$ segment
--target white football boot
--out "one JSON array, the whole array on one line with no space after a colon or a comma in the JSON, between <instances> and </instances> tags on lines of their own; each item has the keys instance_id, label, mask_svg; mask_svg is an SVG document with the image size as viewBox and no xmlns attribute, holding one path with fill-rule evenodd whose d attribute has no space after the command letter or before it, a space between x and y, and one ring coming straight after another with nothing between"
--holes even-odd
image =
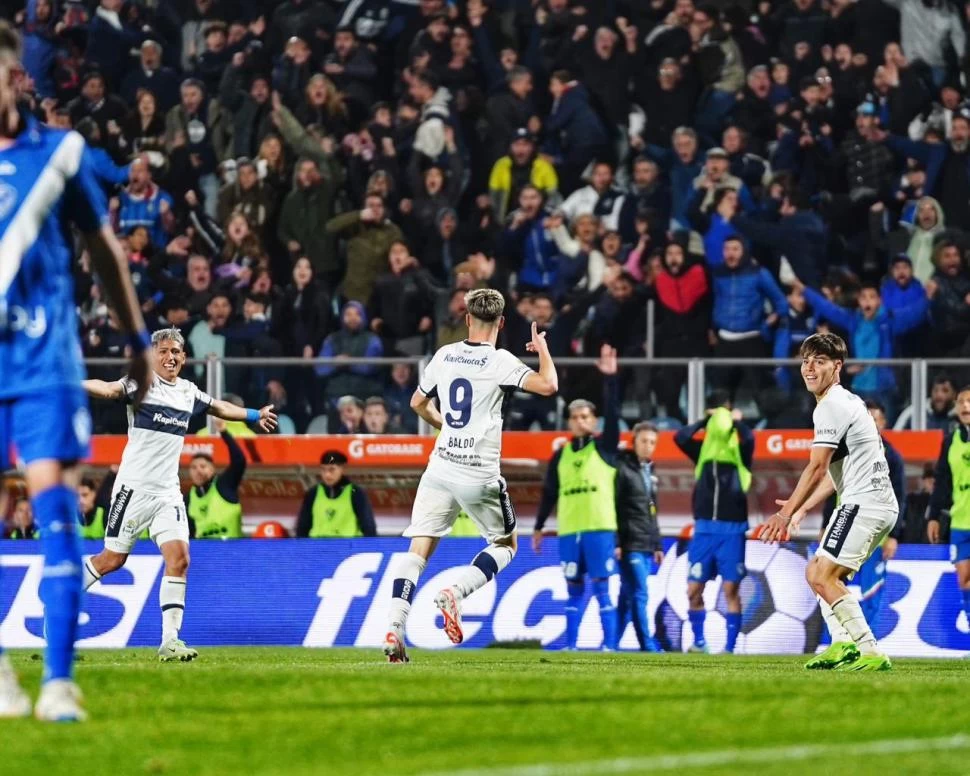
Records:
<instances>
[{"instance_id":1,"label":"white football boot","mask_svg":"<svg viewBox=\"0 0 970 776\"><path fill-rule=\"evenodd\" d=\"M32 709L30 699L20 686L15 672L7 655L3 653L0 657L0 718L17 718L29 716Z\"/></svg>"},{"instance_id":2,"label":"white football boot","mask_svg":"<svg viewBox=\"0 0 970 776\"><path fill-rule=\"evenodd\" d=\"M47 681L42 687L40 696L34 710L35 717L39 720L53 722L76 722L85 721L88 715L82 706L83 696L77 685L72 681L65 679Z\"/></svg>"}]
</instances>

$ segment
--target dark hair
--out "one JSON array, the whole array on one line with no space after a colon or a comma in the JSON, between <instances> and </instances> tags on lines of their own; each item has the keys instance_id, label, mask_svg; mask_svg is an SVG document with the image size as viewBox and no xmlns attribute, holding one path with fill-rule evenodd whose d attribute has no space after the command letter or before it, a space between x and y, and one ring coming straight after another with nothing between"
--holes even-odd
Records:
<instances>
[{"instance_id":1,"label":"dark hair","mask_svg":"<svg viewBox=\"0 0 970 776\"><path fill-rule=\"evenodd\" d=\"M538 300L545 300L549 302L555 308L555 303L552 296L544 292L540 292L532 295L531 300L534 302Z\"/></svg>"},{"instance_id":2,"label":"dark hair","mask_svg":"<svg viewBox=\"0 0 970 776\"><path fill-rule=\"evenodd\" d=\"M412 76L413 80L421 82L433 91L437 91L440 85L440 79L431 71L422 71L416 73Z\"/></svg>"},{"instance_id":3,"label":"dark hair","mask_svg":"<svg viewBox=\"0 0 970 776\"><path fill-rule=\"evenodd\" d=\"M207 461L211 464L214 464L214 460L212 456L206 453L198 452L194 454L191 460L194 461L198 459L202 459Z\"/></svg>"},{"instance_id":4,"label":"dark hair","mask_svg":"<svg viewBox=\"0 0 970 776\"><path fill-rule=\"evenodd\" d=\"M885 406L877 400L870 399L865 401L866 410L877 410L885 416L886 412Z\"/></svg>"},{"instance_id":5,"label":"dark hair","mask_svg":"<svg viewBox=\"0 0 970 776\"><path fill-rule=\"evenodd\" d=\"M79 487L86 487L92 490L96 490L96 484L94 480L90 477L84 477L80 480Z\"/></svg>"},{"instance_id":6,"label":"dark hair","mask_svg":"<svg viewBox=\"0 0 970 776\"><path fill-rule=\"evenodd\" d=\"M246 300L263 306L268 307L270 303L270 299L268 295L264 293L250 291L246 296Z\"/></svg>"},{"instance_id":7,"label":"dark hair","mask_svg":"<svg viewBox=\"0 0 970 776\"><path fill-rule=\"evenodd\" d=\"M796 189L794 190L788 190L785 195L790 205L796 208L796 210L807 210L811 208L811 204L807 195L800 190Z\"/></svg>"},{"instance_id":8,"label":"dark hair","mask_svg":"<svg viewBox=\"0 0 970 776\"><path fill-rule=\"evenodd\" d=\"M735 233L728 236L723 240L723 244L730 242L737 242L742 244L742 247L744 247L744 240L739 234Z\"/></svg>"},{"instance_id":9,"label":"dark hair","mask_svg":"<svg viewBox=\"0 0 970 776\"><path fill-rule=\"evenodd\" d=\"M339 25L335 30L335 34L346 33L351 34L356 40L356 31L352 25Z\"/></svg>"},{"instance_id":10,"label":"dark hair","mask_svg":"<svg viewBox=\"0 0 970 776\"><path fill-rule=\"evenodd\" d=\"M565 69L561 69L553 72L550 78L565 84L573 80L571 72Z\"/></svg>"},{"instance_id":11,"label":"dark hair","mask_svg":"<svg viewBox=\"0 0 970 776\"><path fill-rule=\"evenodd\" d=\"M932 387L936 387L938 385L942 385L948 383L955 388L955 384L952 378L948 374L942 373L935 377L932 383Z\"/></svg>"},{"instance_id":12,"label":"dark hair","mask_svg":"<svg viewBox=\"0 0 970 776\"><path fill-rule=\"evenodd\" d=\"M970 384L966 385L964 385L957 393L958 396L966 392L970 392Z\"/></svg>"},{"instance_id":13,"label":"dark hair","mask_svg":"<svg viewBox=\"0 0 970 776\"><path fill-rule=\"evenodd\" d=\"M802 358L821 355L844 363L847 359L847 347L845 342L840 336L830 333L816 333L805 339L799 349L799 354Z\"/></svg>"},{"instance_id":14,"label":"dark hair","mask_svg":"<svg viewBox=\"0 0 970 776\"><path fill-rule=\"evenodd\" d=\"M715 210L729 193L733 193L737 194L737 190L731 187L723 187L715 190L712 202L712 209Z\"/></svg>"},{"instance_id":15,"label":"dark hair","mask_svg":"<svg viewBox=\"0 0 970 776\"><path fill-rule=\"evenodd\" d=\"M706 409L716 409L730 406L731 402L730 395L728 391L724 389L716 389L711 392L707 398L706 405Z\"/></svg>"},{"instance_id":16,"label":"dark hair","mask_svg":"<svg viewBox=\"0 0 970 776\"><path fill-rule=\"evenodd\" d=\"M877 282L869 280L870 281L863 281L860 286L860 291L867 289L871 289L881 296L881 290L880 286Z\"/></svg>"}]
</instances>

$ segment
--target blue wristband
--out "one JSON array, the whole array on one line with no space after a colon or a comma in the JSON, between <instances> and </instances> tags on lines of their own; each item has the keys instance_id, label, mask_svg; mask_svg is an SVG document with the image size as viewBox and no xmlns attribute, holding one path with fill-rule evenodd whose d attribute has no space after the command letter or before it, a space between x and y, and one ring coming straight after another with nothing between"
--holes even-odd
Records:
<instances>
[{"instance_id":1,"label":"blue wristband","mask_svg":"<svg viewBox=\"0 0 970 776\"><path fill-rule=\"evenodd\" d=\"M259 411L255 409L246 408L246 423L254 423L260 420L260 416Z\"/></svg>"},{"instance_id":2,"label":"blue wristband","mask_svg":"<svg viewBox=\"0 0 970 776\"><path fill-rule=\"evenodd\" d=\"M131 335L129 335L128 342L132 349L134 355L140 354L146 350L151 346L151 336L145 329Z\"/></svg>"}]
</instances>

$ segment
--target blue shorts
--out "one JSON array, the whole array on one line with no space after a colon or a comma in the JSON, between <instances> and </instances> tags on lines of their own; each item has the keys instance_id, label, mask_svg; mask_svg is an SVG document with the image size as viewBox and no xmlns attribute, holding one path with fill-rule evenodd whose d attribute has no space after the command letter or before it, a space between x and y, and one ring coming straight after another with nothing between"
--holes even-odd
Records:
<instances>
[{"instance_id":1,"label":"blue shorts","mask_svg":"<svg viewBox=\"0 0 970 776\"><path fill-rule=\"evenodd\" d=\"M561 564L565 578L570 581L579 580L586 574L593 579L605 578L617 573L617 566L614 555L616 544L616 534L611 531L593 531L583 533L571 534L559 537L559 544Z\"/></svg>"},{"instance_id":2,"label":"blue shorts","mask_svg":"<svg viewBox=\"0 0 970 776\"><path fill-rule=\"evenodd\" d=\"M957 530L951 529L950 556L951 562L955 564L970 559L970 531L964 530Z\"/></svg>"},{"instance_id":3,"label":"blue shorts","mask_svg":"<svg viewBox=\"0 0 970 776\"><path fill-rule=\"evenodd\" d=\"M725 582L739 582L746 575L745 560L746 537L744 533L730 534L695 534L688 547L688 581L705 583L720 575Z\"/></svg>"},{"instance_id":4,"label":"blue shorts","mask_svg":"<svg viewBox=\"0 0 970 776\"><path fill-rule=\"evenodd\" d=\"M41 460L50 459L66 462L72 462L88 457L91 432L91 421L86 394L80 386L64 386L40 393L16 398L0 400L0 471L12 468L16 460L13 456L15 447L17 457L26 464Z\"/></svg>"}]
</instances>

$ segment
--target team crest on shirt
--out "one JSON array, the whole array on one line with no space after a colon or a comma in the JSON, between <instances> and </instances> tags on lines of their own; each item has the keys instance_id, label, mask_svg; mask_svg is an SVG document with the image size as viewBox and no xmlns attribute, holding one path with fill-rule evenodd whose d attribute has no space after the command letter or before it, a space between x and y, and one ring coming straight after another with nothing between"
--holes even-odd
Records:
<instances>
[{"instance_id":1,"label":"team crest on shirt","mask_svg":"<svg viewBox=\"0 0 970 776\"><path fill-rule=\"evenodd\" d=\"M12 175L16 174L17 169L15 165L8 160L0 161L0 175Z\"/></svg>"},{"instance_id":2,"label":"team crest on shirt","mask_svg":"<svg viewBox=\"0 0 970 776\"><path fill-rule=\"evenodd\" d=\"M16 189L11 185L4 183L0 183L0 220L5 219L11 213L18 201L18 194Z\"/></svg>"},{"instance_id":3,"label":"team crest on shirt","mask_svg":"<svg viewBox=\"0 0 970 776\"><path fill-rule=\"evenodd\" d=\"M73 429L77 440L81 445L86 445L90 440L92 429L92 423L90 415L87 409L82 407L75 412L72 421Z\"/></svg>"}]
</instances>

